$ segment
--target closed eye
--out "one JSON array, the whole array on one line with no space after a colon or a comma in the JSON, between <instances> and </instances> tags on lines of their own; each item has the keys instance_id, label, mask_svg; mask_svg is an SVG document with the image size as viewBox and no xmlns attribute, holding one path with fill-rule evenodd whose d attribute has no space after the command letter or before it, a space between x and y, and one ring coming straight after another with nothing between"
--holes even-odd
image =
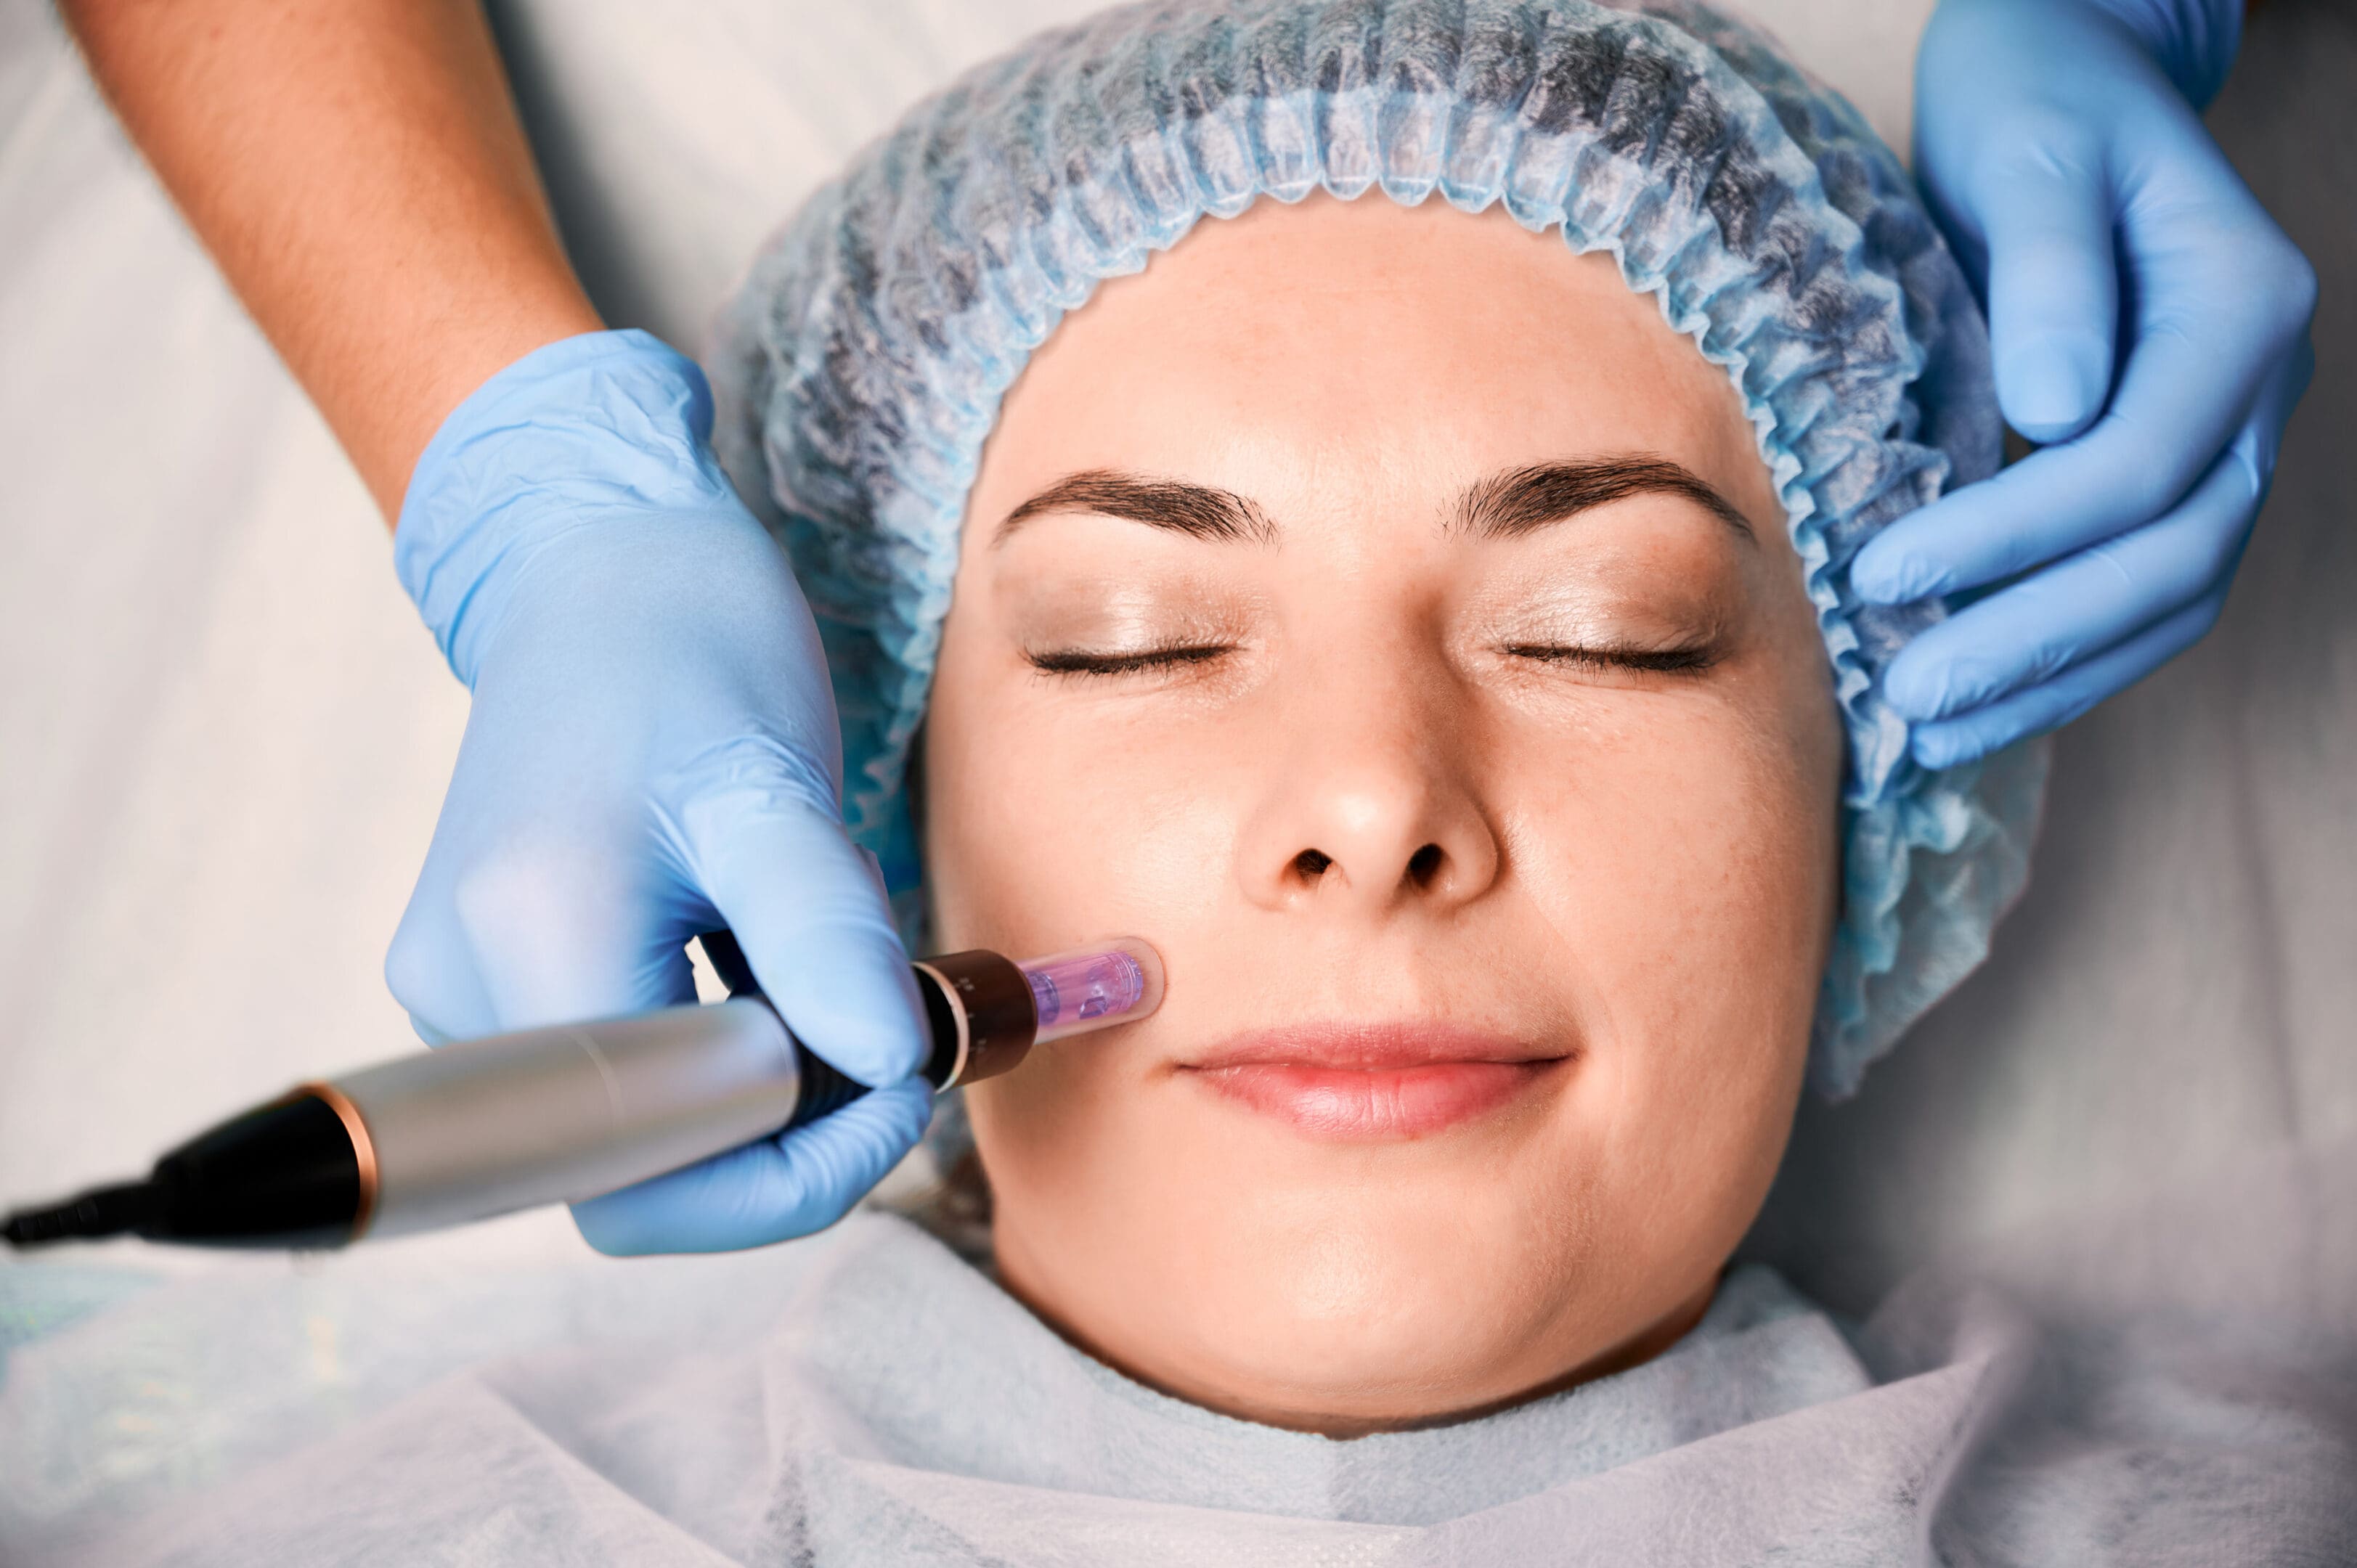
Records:
<instances>
[{"instance_id":1,"label":"closed eye","mask_svg":"<svg viewBox=\"0 0 2357 1568\"><path fill-rule=\"evenodd\" d=\"M1599 670L1634 671L1650 673L1696 673L1718 662L1720 651L1715 645L1665 650L1597 648L1545 644L1510 644L1502 650L1512 657L1527 659L1555 666Z\"/></svg>"},{"instance_id":2,"label":"closed eye","mask_svg":"<svg viewBox=\"0 0 2357 1568\"><path fill-rule=\"evenodd\" d=\"M1118 653L1106 653L1080 650L1033 651L1025 655L1034 668L1047 673L1091 676L1114 676L1170 669L1206 662L1233 650L1230 644L1170 646Z\"/></svg>"}]
</instances>

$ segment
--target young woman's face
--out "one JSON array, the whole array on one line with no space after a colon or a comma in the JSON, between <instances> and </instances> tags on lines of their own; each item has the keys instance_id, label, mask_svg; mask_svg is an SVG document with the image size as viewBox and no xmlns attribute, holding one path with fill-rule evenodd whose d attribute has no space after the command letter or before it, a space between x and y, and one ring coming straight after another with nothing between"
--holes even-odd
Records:
<instances>
[{"instance_id":1,"label":"young woman's face","mask_svg":"<svg viewBox=\"0 0 2357 1568\"><path fill-rule=\"evenodd\" d=\"M1728 380L1598 258L1489 216L1373 197L1211 220L1138 275L1109 284L1057 330L1009 394L974 486L925 739L928 859L939 946L1035 954L1118 933L1147 937L1167 960L1168 1000L1149 1022L1049 1047L969 1096L1006 1284L1078 1343L1151 1384L1254 1419L1342 1434L1471 1411L1649 1354L1692 1322L1767 1188L1787 1134L1835 906L1840 738L1823 647L1770 480Z\"/></svg>"}]
</instances>

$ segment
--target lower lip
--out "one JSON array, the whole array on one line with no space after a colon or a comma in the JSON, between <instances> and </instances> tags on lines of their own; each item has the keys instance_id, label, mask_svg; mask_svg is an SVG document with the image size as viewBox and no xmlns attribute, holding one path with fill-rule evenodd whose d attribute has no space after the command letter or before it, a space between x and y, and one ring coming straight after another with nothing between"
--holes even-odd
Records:
<instances>
[{"instance_id":1,"label":"lower lip","mask_svg":"<svg viewBox=\"0 0 2357 1568\"><path fill-rule=\"evenodd\" d=\"M1539 1083L1563 1058L1524 1062L1455 1061L1394 1069L1353 1069L1286 1063L1241 1065L1189 1070L1220 1093L1249 1108L1285 1122L1312 1137L1355 1140L1407 1139L1426 1135L1496 1111Z\"/></svg>"}]
</instances>

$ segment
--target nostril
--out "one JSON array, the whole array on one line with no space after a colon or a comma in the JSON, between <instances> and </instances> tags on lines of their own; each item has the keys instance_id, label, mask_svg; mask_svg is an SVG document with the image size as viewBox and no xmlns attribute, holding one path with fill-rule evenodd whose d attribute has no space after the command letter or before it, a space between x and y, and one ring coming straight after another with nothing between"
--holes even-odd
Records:
<instances>
[{"instance_id":1,"label":"nostril","mask_svg":"<svg viewBox=\"0 0 2357 1568\"><path fill-rule=\"evenodd\" d=\"M1295 873L1307 882L1316 882L1333 864L1331 856L1314 849L1306 849L1298 853L1292 863Z\"/></svg>"},{"instance_id":2,"label":"nostril","mask_svg":"<svg viewBox=\"0 0 2357 1568\"><path fill-rule=\"evenodd\" d=\"M1427 843L1414 854L1406 868L1409 880L1419 888L1429 888L1439 875L1444 860L1444 853L1437 844Z\"/></svg>"}]
</instances>

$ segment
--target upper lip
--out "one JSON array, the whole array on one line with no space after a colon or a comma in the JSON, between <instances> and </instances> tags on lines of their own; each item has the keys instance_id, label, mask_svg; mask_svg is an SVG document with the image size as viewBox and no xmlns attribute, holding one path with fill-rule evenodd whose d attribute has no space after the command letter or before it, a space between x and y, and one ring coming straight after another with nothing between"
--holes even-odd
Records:
<instances>
[{"instance_id":1,"label":"upper lip","mask_svg":"<svg viewBox=\"0 0 2357 1568\"><path fill-rule=\"evenodd\" d=\"M1569 1047L1536 1042L1487 1030L1435 1023L1311 1024L1235 1035L1179 1065L1197 1069L1286 1065L1373 1071L1460 1062L1529 1063L1558 1059L1573 1054Z\"/></svg>"}]
</instances>

